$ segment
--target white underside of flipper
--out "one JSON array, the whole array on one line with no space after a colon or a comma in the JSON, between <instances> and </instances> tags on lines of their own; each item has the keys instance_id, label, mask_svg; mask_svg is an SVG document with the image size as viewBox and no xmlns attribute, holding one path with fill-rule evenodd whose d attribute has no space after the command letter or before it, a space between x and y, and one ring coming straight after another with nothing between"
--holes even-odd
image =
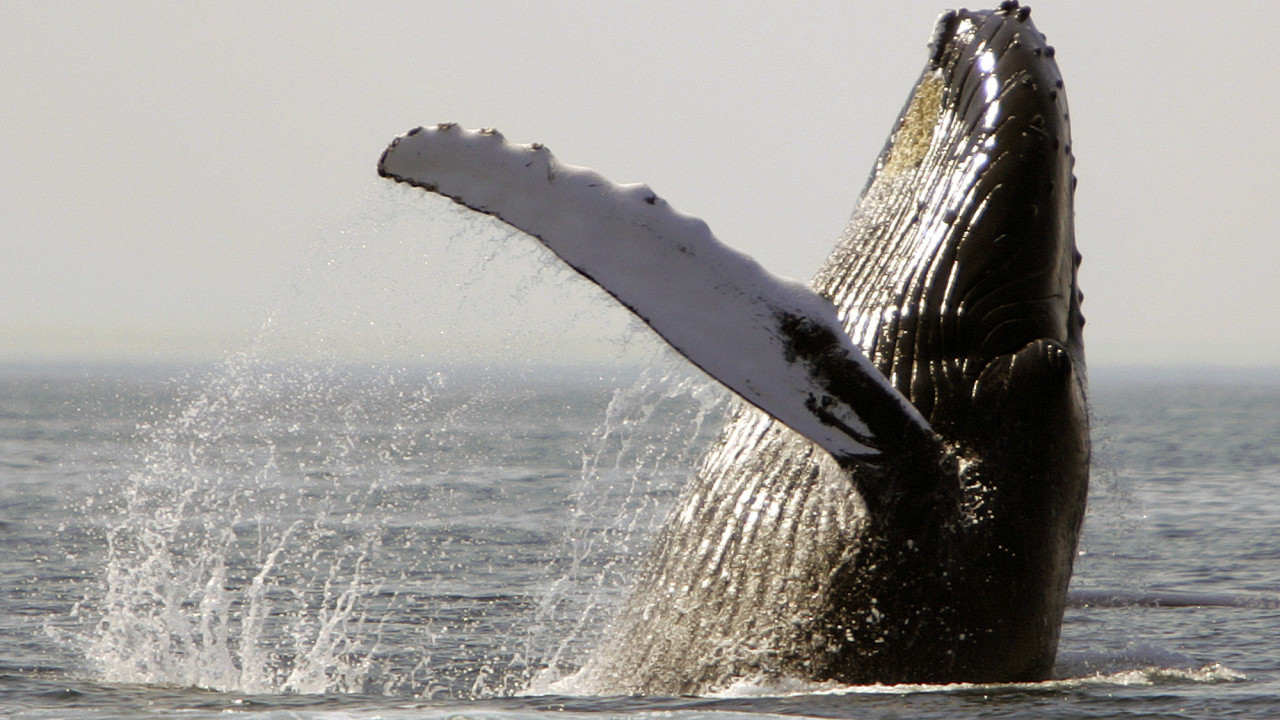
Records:
<instances>
[{"instance_id":1,"label":"white underside of flipper","mask_svg":"<svg viewBox=\"0 0 1280 720\"><path fill-rule=\"evenodd\" d=\"M854 396L833 387L832 372L858 375L877 392L897 399L889 405L926 431L929 423L894 389L841 328L834 305L804 284L770 274L751 258L720 243L701 220L675 211L644 184L616 185L591 170L560 164L542 145L511 145L496 131L470 131L451 125L417 129L394 140L378 164L381 175L438 193L534 236L576 270L603 288L647 323L680 353L739 395L841 459L876 456L891 438L878 438L872 428L879 426ZM816 337L822 347L820 362L807 354Z\"/></svg>"}]
</instances>

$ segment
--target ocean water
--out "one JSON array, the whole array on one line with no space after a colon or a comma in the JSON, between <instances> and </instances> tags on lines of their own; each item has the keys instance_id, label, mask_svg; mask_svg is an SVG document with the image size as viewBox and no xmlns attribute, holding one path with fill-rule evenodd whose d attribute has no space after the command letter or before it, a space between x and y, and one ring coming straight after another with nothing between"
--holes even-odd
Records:
<instances>
[{"instance_id":1,"label":"ocean water","mask_svg":"<svg viewBox=\"0 0 1280 720\"><path fill-rule=\"evenodd\" d=\"M725 393L678 370L517 372L272 364L242 353L214 367L8 367L0 369L0 718L224 717L343 718L728 717L782 715L852 718L1017 717L1277 717L1280 713L1280 382L1278 374L1093 372L1095 454L1092 494L1054 681L1024 685L872 687L750 683L702 698L598 698L557 694L555 683L583 662L631 581L635 564L726 409Z\"/></svg>"}]
</instances>

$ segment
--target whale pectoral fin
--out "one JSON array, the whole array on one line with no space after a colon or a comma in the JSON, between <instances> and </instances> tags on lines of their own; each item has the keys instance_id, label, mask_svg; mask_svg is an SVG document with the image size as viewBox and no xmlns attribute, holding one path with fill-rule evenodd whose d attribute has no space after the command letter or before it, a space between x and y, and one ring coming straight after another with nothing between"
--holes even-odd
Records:
<instances>
[{"instance_id":1,"label":"whale pectoral fin","mask_svg":"<svg viewBox=\"0 0 1280 720\"><path fill-rule=\"evenodd\" d=\"M718 242L703 221L675 211L645 185L616 185L591 170L559 164L541 145L511 145L493 130L470 131L451 124L414 130L392 142L379 161L380 175L446 196L475 211L485 213L537 238L569 265L602 288L657 331L675 349L720 382L840 459L872 459L909 438L934 435L927 422L886 379L844 332L832 304L803 284L772 275L750 258Z\"/></svg>"}]
</instances>

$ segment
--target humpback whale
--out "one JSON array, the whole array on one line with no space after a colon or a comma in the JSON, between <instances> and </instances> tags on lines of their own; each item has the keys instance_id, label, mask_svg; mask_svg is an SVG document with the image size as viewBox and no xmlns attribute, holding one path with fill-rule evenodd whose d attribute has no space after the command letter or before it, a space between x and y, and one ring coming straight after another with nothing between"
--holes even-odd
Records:
<instances>
[{"instance_id":1,"label":"humpback whale","mask_svg":"<svg viewBox=\"0 0 1280 720\"><path fill-rule=\"evenodd\" d=\"M607 636L575 678L575 687L598 693L691 694L714 690L742 678L800 678L860 684L1036 681L1051 673L1086 499L1090 454L1078 268L1073 226L1073 166L1065 95L1053 51L1018 2L1004 2L995 11L948 11L938 19L927 62L828 261L808 285L777 277L717 240L703 222L675 210L645 185L616 185L591 171L562 164L540 145L513 145L494 130L471 131L449 124L413 130L391 142L379 162L380 175L437 193L530 234L650 325L670 345L744 400L685 488Z\"/></svg>"}]
</instances>

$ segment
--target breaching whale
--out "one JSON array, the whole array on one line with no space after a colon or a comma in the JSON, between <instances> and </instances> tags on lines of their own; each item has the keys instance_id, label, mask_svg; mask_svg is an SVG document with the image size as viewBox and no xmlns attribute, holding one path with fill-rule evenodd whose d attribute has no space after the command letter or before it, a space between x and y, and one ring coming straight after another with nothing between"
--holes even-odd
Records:
<instances>
[{"instance_id":1,"label":"breaching whale","mask_svg":"<svg viewBox=\"0 0 1280 720\"><path fill-rule=\"evenodd\" d=\"M1053 52L1017 2L1004 2L996 11L948 11L938 21L927 62L832 255L808 286L776 277L716 240L703 222L675 211L645 185L615 185L591 171L558 163L544 147L512 145L494 130L469 131L450 124L418 129L396 139L380 158L379 174L441 194L529 233L639 316L684 356L745 399L685 489L602 646L579 672L574 686L598 693L689 694L713 690L741 678L799 678L856 683L1034 682L1052 670L1087 490L1089 454L1082 330L1073 226L1073 177L1067 106Z\"/></svg>"}]
</instances>

